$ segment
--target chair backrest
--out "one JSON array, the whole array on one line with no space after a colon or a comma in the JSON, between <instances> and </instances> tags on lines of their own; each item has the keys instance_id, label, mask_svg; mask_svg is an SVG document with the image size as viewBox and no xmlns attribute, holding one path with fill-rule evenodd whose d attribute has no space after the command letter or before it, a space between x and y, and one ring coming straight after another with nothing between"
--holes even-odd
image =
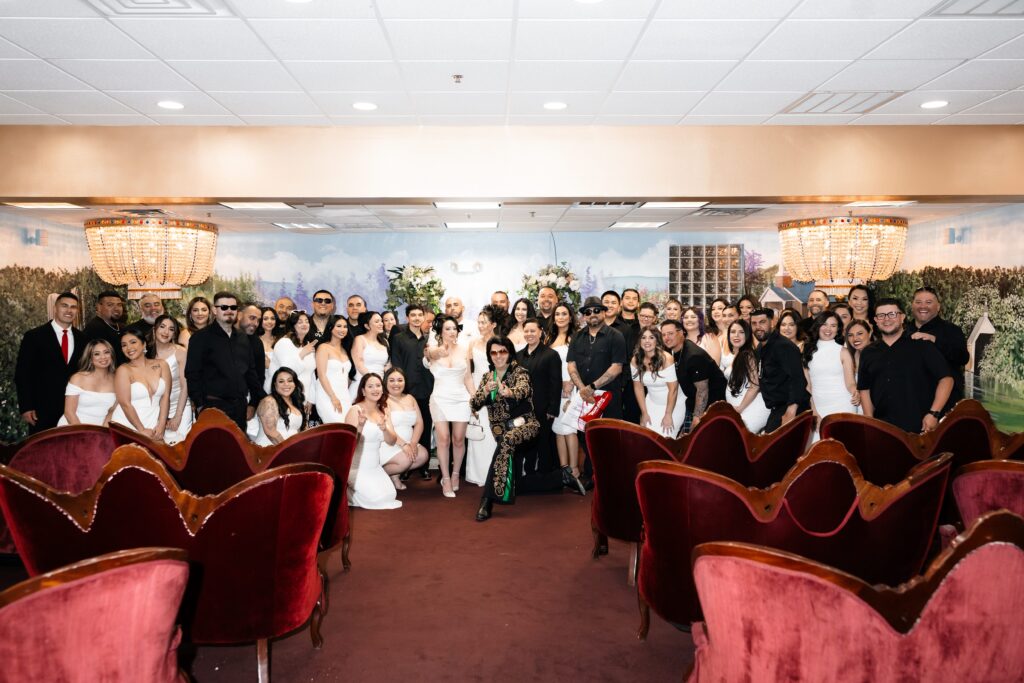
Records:
<instances>
[{"instance_id":1,"label":"chair backrest","mask_svg":"<svg viewBox=\"0 0 1024 683\"><path fill-rule=\"evenodd\" d=\"M961 468L955 474L952 487L957 506L964 524L969 525L986 513L1001 509L1005 509L1024 517L1024 462L1013 460L990 460L971 463Z\"/></svg>"},{"instance_id":2,"label":"chair backrest","mask_svg":"<svg viewBox=\"0 0 1024 683\"><path fill-rule=\"evenodd\" d=\"M824 417L818 430L822 439L834 439L842 443L855 459L864 477L876 485L888 485L901 480L924 459L923 448L919 435L911 434L880 420L851 413L835 413Z\"/></svg>"},{"instance_id":3,"label":"chair backrest","mask_svg":"<svg viewBox=\"0 0 1024 683\"><path fill-rule=\"evenodd\" d=\"M105 552L154 545L184 548L197 568L182 608L183 621L193 642L214 643L243 642L280 635L304 623L322 589L316 565L317 546L332 494L333 475L327 468L314 464L285 465L256 475L216 495L199 497L180 488L161 462L136 445L118 447L94 488L77 495L57 492L24 475L0 466L0 506L8 519L18 550L30 574Z\"/></svg>"},{"instance_id":4,"label":"chair backrest","mask_svg":"<svg viewBox=\"0 0 1024 683\"><path fill-rule=\"evenodd\" d=\"M1024 459L1024 433L1004 433L997 428L990 414L978 400L966 399L958 402L954 407L939 423L935 431L922 437L926 456L942 452L951 452L954 457L953 465L955 469L972 462L991 459Z\"/></svg>"},{"instance_id":5,"label":"chair backrest","mask_svg":"<svg viewBox=\"0 0 1024 683\"><path fill-rule=\"evenodd\" d=\"M813 426L813 414L809 411L800 414L792 421L767 434L759 435L750 432L734 407L721 400L711 406L694 429L675 443L678 460L692 466L721 474L747 486L762 488L780 481L806 449Z\"/></svg>"},{"instance_id":6,"label":"chair backrest","mask_svg":"<svg viewBox=\"0 0 1024 683\"><path fill-rule=\"evenodd\" d=\"M100 556L24 581L0 593L0 683L35 681L63 681L70 683L105 680L166 682L180 681L176 650L181 635L176 622L189 571L185 551L167 548L145 548Z\"/></svg>"},{"instance_id":7,"label":"chair backrest","mask_svg":"<svg viewBox=\"0 0 1024 683\"><path fill-rule=\"evenodd\" d=\"M593 470L594 487L591 499L591 513L593 526L606 536L630 542L639 542L642 522L633 482L639 462L651 460L670 460L672 456L671 440L652 431L622 420L599 418L587 424L585 432L587 447Z\"/></svg>"},{"instance_id":8,"label":"chair backrest","mask_svg":"<svg viewBox=\"0 0 1024 683\"><path fill-rule=\"evenodd\" d=\"M922 464L911 476L893 486L881 488L865 481L852 457L837 441L821 441L796 463L782 481L766 489L754 489L717 474L683 464L654 462L641 464L635 483L645 528L637 584L642 598L661 616L672 623L685 623L699 618L700 612L690 567L690 556L695 545L711 541L741 541L796 552L841 568L872 582L898 582L908 578L921 569L933 538L949 471L950 456L946 455Z\"/></svg>"},{"instance_id":9,"label":"chair backrest","mask_svg":"<svg viewBox=\"0 0 1024 683\"><path fill-rule=\"evenodd\" d=\"M898 587L874 585L842 571L805 558L772 549L738 543L711 543L697 547L693 569L706 621L694 625L695 667L690 682L751 680L749 672L760 672L763 680L852 681L934 681L943 680L992 683L1020 682L1024 664L1024 648L1020 648L1020 634L1024 628L1024 520L1004 511L985 517L932 562L925 573Z\"/></svg>"}]
</instances>

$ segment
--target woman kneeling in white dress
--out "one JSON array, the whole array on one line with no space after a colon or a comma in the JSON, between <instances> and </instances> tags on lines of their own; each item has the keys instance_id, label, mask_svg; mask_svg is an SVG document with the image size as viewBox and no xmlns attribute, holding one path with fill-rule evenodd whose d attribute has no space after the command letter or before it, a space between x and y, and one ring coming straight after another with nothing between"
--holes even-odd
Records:
<instances>
[{"instance_id":1,"label":"woman kneeling in white dress","mask_svg":"<svg viewBox=\"0 0 1024 683\"><path fill-rule=\"evenodd\" d=\"M260 401L258 408L259 428L255 443L261 446L277 445L306 428L306 413L299 407L304 405L304 390L295 372L287 367L281 367L273 374L270 386L270 393Z\"/></svg>"},{"instance_id":2,"label":"woman kneeling in white dress","mask_svg":"<svg viewBox=\"0 0 1024 683\"><path fill-rule=\"evenodd\" d=\"M115 375L115 391L118 403L110 420L126 426L155 441L163 441L169 408L169 397L168 390L171 380L169 367L164 361L153 357L144 340L145 333L138 328L131 326L122 332L120 339L122 351L127 361L118 368Z\"/></svg>"},{"instance_id":3,"label":"woman kneeling in white dress","mask_svg":"<svg viewBox=\"0 0 1024 683\"><path fill-rule=\"evenodd\" d=\"M349 478L349 504L354 507L373 509L388 509L400 507L402 503L396 499L396 489L381 463L382 443L392 447L399 439L389 418L386 398L381 377L374 373L363 375L358 385L355 403L348 413L345 422L357 428L359 435Z\"/></svg>"},{"instance_id":4,"label":"woman kneeling in white dress","mask_svg":"<svg viewBox=\"0 0 1024 683\"><path fill-rule=\"evenodd\" d=\"M391 478L396 489L403 490L408 487L400 481L400 474L421 467L426 463L429 456L427 451L419 442L424 429L424 422L418 405L415 398L405 392L406 382L404 373L401 368L392 367L383 375L387 393L388 418L396 434L396 442L392 445L382 444L380 448L380 462L385 471Z\"/></svg>"}]
</instances>

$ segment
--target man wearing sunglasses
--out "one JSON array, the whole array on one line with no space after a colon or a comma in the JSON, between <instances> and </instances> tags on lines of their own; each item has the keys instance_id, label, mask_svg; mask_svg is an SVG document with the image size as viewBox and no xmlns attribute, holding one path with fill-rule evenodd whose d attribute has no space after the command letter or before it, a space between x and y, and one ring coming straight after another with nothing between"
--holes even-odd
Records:
<instances>
[{"instance_id":1,"label":"man wearing sunglasses","mask_svg":"<svg viewBox=\"0 0 1024 683\"><path fill-rule=\"evenodd\" d=\"M234 294L223 291L215 294L213 300L214 322L194 334L189 341L185 372L190 398L198 413L207 408L221 409L245 432L247 419L255 412L255 403L250 404L249 397L254 397L258 401L263 394L262 383L257 374L251 345L247 335L234 327L239 307L238 300Z\"/></svg>"},{"instance_id":2,"label":"man wearing sunglasses","mask_svg":"<svg viewBox=\"0 0 1024 683\"><path fill-rule=\"evenodd\" d=\"M857 383L864 415L888 422L908 432L927 432L935 429L952 390L954 382L948 364L934 344L923 339L913 339L908 329L904 329L905 315L901 304L897 299L885 298L878 301L875 308L875 324L880 338L861 352Z\"/></svg>"},{"instance_id":3,"label":"man wearing sunglasses","mask_svg":"<svg viewBox=\"0 0 1024 683\"><path fill-rule=\"evenodd\" d=\"M318 341L327 334L326 328L328 321L335 311L335 299L332 293L326 290L319 290L313 294L312 301L313 314L311 320L311 330L313 338Z\"/></svg>"}]
</instances>

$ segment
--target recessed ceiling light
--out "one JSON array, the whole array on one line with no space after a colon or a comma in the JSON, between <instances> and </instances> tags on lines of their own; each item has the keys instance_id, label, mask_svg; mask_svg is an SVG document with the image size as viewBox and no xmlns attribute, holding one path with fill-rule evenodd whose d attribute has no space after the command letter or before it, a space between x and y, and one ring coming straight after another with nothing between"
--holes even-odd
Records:
<instances>
[{"instance_id":1,"label":"recessed ceiling light","mask_svg":"<svg viewBox=\"0 0 1024 683\"><path fill-rule=\"evenodd\" d=\"M158 107L169 110L180 110L184 108L184 104L176 101L167 100L157 102Z\"/></svg>"},{"instance_id":2,"label":"recessed ceiling light","mask_svg":"<svg viewBox=\"0 0 1024 683\"><path fill-rule=\"evenodd\" d=\"M916 200L886 201L881 200L869 200L865 201L858 201L845 204L844 207L858 207L863 208L872 207L881 208L902 207L912 205L917 203Z\"/></svg>"},{"instance_id":3,"label":"recessed ceiling light","mask_svg":"<svg viewBox=\"0 0 1024 683\"><path fill-rule=\"evenodd\" d=\"M294 207L282 202L262 202L258 201L244 202L220 202L221 205L231 209L240 210L290 210Z\"/></svg>"},{"instance_id":4,"label":"recessed ceiling light","mask_svg":"<svg viewBox=\"0 0 1024 683\"><path fill-rule=\"evenodd\" d=\"M85 207L70 203L62 202L5 202L6 205L18 208L33 209L84 209Z\"/></svg>"},{"instance_id":5,"label":"recessed ceiling light","mask_svg":"<svg viewBox=\"0 0 1024 683\"><path fill-rule=\"evenodd\" d=\"M445 222L445 227L448 229L481 229L497 229L498 225L497 221L463 221L459 222Z\"/></svg>"},{"instance_id":6,"label":"recessed ceiling light","mask_svg":"<svg viewBox=\"0 0 1024 683\"><path fill-rule=\"evenodd\" d=\"M334 228L330 225L319 223L274 223L274 225L286 230L331 230Z\"/></svg>"},{"instance_id":7,"label":"recessed ceiling light","mask_svg":"<svg viewBox=\"0 0 1024 683\"><path fill-rule=\"evenodd\" d=\"M554 101L543 103L543 108L547 110L556 111L565 110L568 105L564 102Z\"/></svg>"},{"instance_id":8,"label":"recessed ceiling light","mask_svg":"<svg viewBox=\"0 0 1024 683\"><path fill-rule=\"evenodd\" d=\"M374 111L379 107L375 103L369 102L356 102L352 105L354 109L361 111Z\"/></svg>"},{"instance_id":9,"label":"recessed ceiling light","mask_svg":"<svg viewBox=\"0 0 1024 683\"><path fill-rule=\"evenodd\" d=\"M948 101L942 100L931 100L933 101L928 101L921 104L919 108L926 109L937 109L945 107L949 104Z\"/></svg>"},{"instance_id":10,"label":"recessed ceiling light","mask_svg":"<svg viewBox=\"0 0 1024 683\"><path fill-rule=\"evenodd\" d=\"M618 221L609 226L609 229L654 229L659 228L667 224L667 221L653 222L640 222Z\"/></svg>"},{"instance_id":11,"label":"recessed ceiling light","mask_svg":"<svg viewBox=\"0 0 1024 683\"><path fill-rule=\"evenodd\" d=\"M459 210L472 209L501 209L501 202L491 201L436 201L433 205L439 209L455 209Z\"/></svg>"},{"instance_id":12,"label":"recessed ceiling light","mask_svg":"<svg viewBox=\"0 0 1024 683\"><path fill-rule=\"evenodd\" d=\"M662 202L655 201L653 202L644 202L638 205L638 208L657 209L697 208L701 208L707 204L707 202L666 201Z\"/></svg>"}]
</instances>

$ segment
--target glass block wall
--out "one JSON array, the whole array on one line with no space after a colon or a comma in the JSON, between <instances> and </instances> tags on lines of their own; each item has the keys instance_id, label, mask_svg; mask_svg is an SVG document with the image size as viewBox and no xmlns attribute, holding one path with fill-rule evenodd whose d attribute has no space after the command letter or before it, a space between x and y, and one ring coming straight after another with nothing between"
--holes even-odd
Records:
<instances>
[{"instance_id":1,"label":"glass block wall","mask_svg":"<svg viewBox=\"0 0 1024 683\"><path fill-rule=\"evenodd\" d=\"M722 244L718 245L671 245L669 255L669 294L682 302L683 306L697 306L706 309L716 297L722 297L734 302L743 293L744 257L743 244Z\"/></svg>"}]
</instances>

